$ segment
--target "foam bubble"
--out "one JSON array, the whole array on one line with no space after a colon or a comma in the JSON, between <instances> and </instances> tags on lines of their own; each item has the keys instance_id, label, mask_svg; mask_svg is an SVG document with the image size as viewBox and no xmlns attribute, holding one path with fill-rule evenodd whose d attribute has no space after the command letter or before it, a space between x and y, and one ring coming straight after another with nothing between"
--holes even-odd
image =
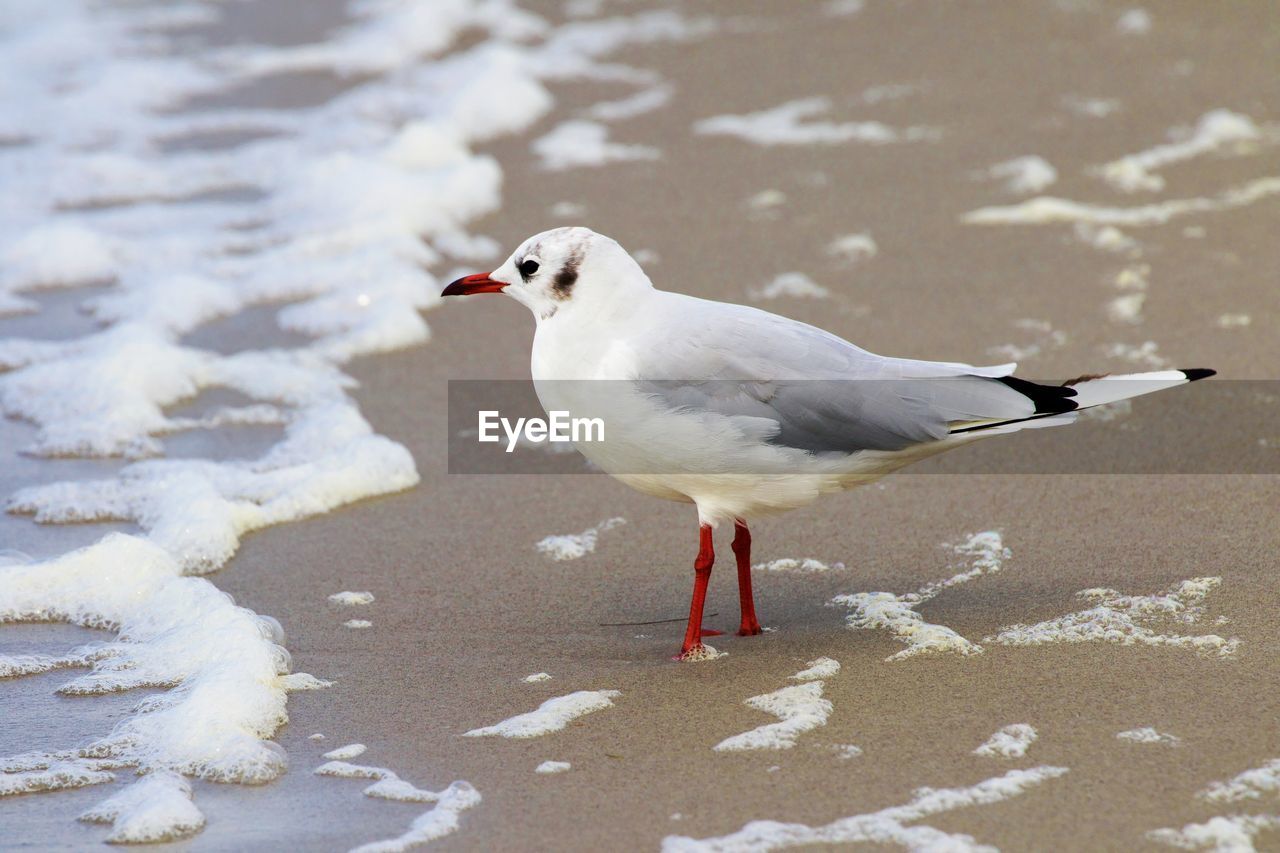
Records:
<instances>
[{"instance_id":1,"label":"foam bubble","mask_svg":"<svg viewBox=\"0 0 1280 853\"><path fill-rule=\"evenodd\" d=\"M884 144L930 140L938 136L936 129L924 127L894 128L877 121L834 122L815 118L829 112L833 105L827 97L812 97L787 102L775 107L741 115L719 115L695 122L694 129L696 134L732 136L761 146L835 144L854 142L870 144Z\"/></svg>"},{"instance_id":2,"label":"foam bubble","mask_svg":"<svg viewBox=\"0 0 1280 853\"><path fill-rule=\"evenodd\" d=\"M753 565L754 571L812 573L819 573L845 569L845 564L838 562L829 564L813 558L781 558Z\"/></svg>"},{"instance_id":3,"label":"foam bubble","mask_svg":"<svg viewBox=\"0 0 1280 853\"><path fill-rule=\"evenodd\" d=\"M1048 196L1040 196L1015 205L985 207L968 212L960 218L966 224L990 225L1041 224L1060 222L1076 222L1127 227L1144 227L1164 224L1175 218L1197 213L1221 212L1241 208L1280 193L1280 177L1265 177L1229 189L1212 198L1202 197L1175 199L1134 207L1119 207L1086 203Z\"/></svg>"},{"instance_id":4,"label":"foam bubble","mask_svg":"<svg viewBox=\"0 0 1280 853\"><path fill-rule=\"evenodd\" d=\"M470 730L463 734L468 737L497 736L509 738L529 738L542 736L563 729L570 722L584 715L613 706L612 700L621 695L620 691L614 690L587 691L583 690L544 701L535 711L519 715L490 726Z\"/></svg>"},{"instance_id":5,"label":"foam bubble","mask_svg":"<svg viewBox=\"0 0 1280 853\"><path fill-rule=\"evenodd\" d=\"M1034 727L1027 724L1012 724L1003 727L992 735L988 740L972 751L976 755L1005 758L1019 758L1024 756L1028 748L1037 738L1037 733Z\"/></svg>"},{"instance_id":6,"label":"foam bubble","mask_svg":"<svg viewBox=\"0 0 1280 853\"><path fill-rule=\"evenodd\" d=\"M328 595L328 601L333 604L341 606L355 606L371 604L375 601L375 596L370 592L364 591L358 592L346 591Z\"/></svg>"},{"instance_id":7,"label":"foam bubble","mask_svg":"<svg viewBox=\"0 0 1280 853\"><path fill-rule=\"evenodd\" d=\"M826 248L827 254L849 264L857 263L875 257L878 253L878 247L871 235L864 232L837 237L828 244Z\"/></svg>"},{"instance_id":8,"label":"foam bubble","mask_svg":"<svg viewBox=\"0 0 1280 853\"><path fill-rule=\"evenodd\" d=\"M289 661L271 626L251 611L235 606L230 598L203 579L182 576L179 565L167 550L134 535L110 534L99 543L43 563L0 567L0 622L55 618L88 627L106 628L119 634L116 640L96 646L84 659L91 671L64 684L58 692L67 695L93 695L141 687L172 688L142 702L107 735L82 748L43 755L32 768L56 773L43 788L54 789L103 781L100 760L146 772L168 770L216 781L261 784L279 776L288 764L282 749L267 739L284 723Z\"/></svg>"},{"instance_id":9,"label":"foam bubble","mask_svg":"<svg viewBox=\"0 0 1280 853\"><path fill-rule=\"evenodd\" d=\"M1266 133L1249 117L1223 108L1203 114L1194 129L1181 133L1184 138L1117 159L1102 166L1099 171L1105 181L1122 192L1155 191L1165 189L1165 180L1154 172L1165 166L1185 161L1209 153L1233 149L1262 142L1274 133Z\"/></svg>"},{"instance_id":10,"label":"foam bubble","mask_svg":"<svg viewBox=\"0 0 1280 853\"><path fill-rule=\"evenodd\" d=\"M1161 744L1171 746L1181 745L1181 739L1174 735L1160 732L1149 726L1119 732L1114 736L1118 739L1141 744Z\"/></svg>"},{"instance_id":11,"label":"foam bubble","mask_svg":"<svg viewBox=\"0 0 1280 853\"><path fill-rule=\"evenodd\" d=\"M916 592L901 595L885 592L856 593L835 596L830 603L853 608L846 620L848 627L856 629L887 629L908 648L889 656L888 661L897 661L925 653L950 652L965 655L980 654L983 650L981 646L968 640L946 626L926 622L916 609L946 589L1001 570L1011 553L1003 544L1002 536L996 531L987 531L971 535L965 542L953 547L955 553L971 558L970 568L947 579L925 585Z\"/></svg>"},{"instance_id":12,"label":"foam bubble","mask_svg":"<svg viewBox=\"0 0 1280 853\"><path fill-rule=\"evenodd\" d=\"M764 725L723 740L712 748L717 751L777 750L792 748L801 734L824 725L833 709L832 702L823 698L824 682L810 681L747 699L746 704L755 709L779 718L779 722Z\"/></svg>"},{"instance_id":13,"label":"foam bubble","mask_svg":"<svg viewBox=\"0 0 1280 853\"><path fill-rule=\"evenodd\" d=\"M561 773L570 770L572 765L568 762L549 760L541 763L535 769L535 773L547 775Z\"/></svg>"},{"instance_id":14,"label":"foam bubble","mask_svg":"<svg viewBox=\"0 0 1280 853\"><path fill-rule=\"evenodd\" d=\"M650 146L609 142L609 132L606 126L597 122L585 120L572 120L563 122L532 143L532 150L540 158L543 169L557 171L583 167L596 167L615 162L648 161L660 159L660 151Z\"/></svg>"},{"instance_id":15,"label":"foam bubble","mask_svg":"<svg viewBox=\"0 0 1280 853\"><path fill-rule=\"evenodd\" d=\"M986 170L986 176L991 179L1003 181L1007 191L1016 194L1023 194L1039 192L1056 182L1058 175L1057 170L1045 159L1036 155L1029 155L997 163Z\"/></svg>"},{"instance_id":16,"label":"foam bubble","mask_svg":"<svg viewBox=\"0 0 1280 853\"><path fill-rule=\"evenodd\" d=\"M1165 828L1150 831L1146 834L1150 840L1189 850L1208 850L1223 853L1251 853L1256 849L1254 841L1257 835L1268 830L1280 830L1280 815L1233 815L1229 816L1216 816L1205 822L1188 824L1180 829Z\"/></svg>"},{"instance_id":17,"label":"foam bubble","mask_svg":"<svg viewBox=\"0 0 1280 853\"><path fill-rule=\"evenodd\" d=\"M765 820L752 821L731 835L702 839L670 835L663 840L662 853L698 853L702 851L749 850L765 851L809 844L895 843L914 850L976 850L989 848L978 846L972 837L957 833L948 833L926 825L910 825L931 816L961 808L998 803L1021 795L1049 780L1060 777L1069 771L1065 767L1041 766L1014 770L967 787L937 789L925 787L918 789L908 803L873 812L846 817L821 826Z\"/></svg>"},{"instance_id":18,"label":"foam bubble","mask_svg":"<svg viewBox=\"0 0 1280 853\"><path fill-rule=\"evenodd\" d=\"M1120 15L1115 24L1116 32L1122 35L1133 36L1139 36L1146 35L1152 29L1152 19L1150 13L1144 9L1135 7L1127 10Z\"/></svg>"},{"instance_id":19,"label":"foam bubble","mask_svg":"<svg viewBox=\"0 0 1280 853\"><path fill-rule=\"evenodd\" d=\"M1194 625L1202 620L1204 613L1204 600L1222 581L1216 577L1199 577L1183 581L1161 593L1146 596L1126 595L1112 589L1085 589L1076 595L1091 606L1085 609L1035 624L1016 624L1005 627L983 641L1015 646L1025 646L1058 643L1103 642L1130 645L1166 646L1189 649L1206 655L1229 657L1239 649L1240 640L1211 634L1202 635L1158 633L1156 627L1163 625Z\"/></svg>"},{"instance_id":20,"label":"foam bubble","mask_svg":"<svg viewBox=\"0 0 1280 853\"><path fill-rule=\"evenodd\" d=\"M1256 768L1249 769L1226 781L1213 783L1199 793L1200 798L1215 802L1239 802L1262 799L1265 795L1280 794L1280 758L1271 760Z\"/></svg>"},{"instance_id":21,"label":"foam bubble","mask_svg":"<svg viewBox=\"0 0 1280 853\"><path fill-rule=\"evenodd\" d=\"M425 790L412 785L387 768L351 764L337 759L320 766L314 771L317 775L376 780L362 791L366 796L402 802L435 803L434 807L414 820L408 831L396 838L368 843L354 849L368 853L396 853L443 837L456 831L460 825L460 813L481 803L482 797L470 783L456 780L441 792Z\"/></svg>"},{"instance_id":22,"label":"foam bubble","mask_svg":"<svg viewBox=\"0 0 1280 853\"><path fill-rule=\"evenodd\" d=\"M190 783L179 774L162 770L151 773L80 815L80 820L112 824L112 830L106 840L111 843L151 843L176 840L195 834L205 825L205 817L193 803Z\"/></svg>"},{"instance_id":23,"label":"foam bubble","mask_svg":"<svg viewBox=\"0 0 1280 853\"><path fill-rule=\"evenodd\" d=\"M757 300L771 300L782 298L824 299L830 296L830 291L825 287L815 282L806 274L799 272L788 272L779 275L763 288L751 291L750 297Z\"/></svg>"},{"instance_id":24,"label":"foam bubble","mask_svg":"<svg viewBox=\"0 0 1280 853\"><path fill-rule=\"evenodd\" d=\"M578 534L551 535L544 538L535 545L536 550L554 560L561 561L581 558L594 551L600 534L626 523L625 518L615 517L605 521Z\"/></svg>"},{"instance_id":25,"label":"foam bubble","mask_svg":"<svg viewBox=\"0 0 1280 853\"><path fill-rule=\"evenodd\" d=\"M361 756L367 749L366 745L359 743L352 743L324 753L324 758L344 761Z\"/></svg>"},{"instance_id":26,"label":"foam bubble","mask_svg":"<svg viewBox=\"0 0 1280 853\"><path fill-rule=\"evenodd\" d=\"M807 663L805 669L789 677L793 680L806 681L830 678L839 673L841 666L839 662L829 657L820 657Z\"/></svg>"}]
</instances>

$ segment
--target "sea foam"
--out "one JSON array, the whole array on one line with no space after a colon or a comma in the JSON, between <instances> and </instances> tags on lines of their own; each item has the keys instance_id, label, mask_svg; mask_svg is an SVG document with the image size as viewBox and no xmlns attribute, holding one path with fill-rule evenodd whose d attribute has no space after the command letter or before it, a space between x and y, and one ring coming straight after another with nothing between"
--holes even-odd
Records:
<instances>
[{"instance_id":1,"label":"sea foam","mask_svg":"<svg viewBox=\"0 0 1280 853\"><path fill-rule=\"evenodd\" d=\"M43 479L9 497L8 508L47 523L125 521L137 525L137 535L113 534L80 551L33 563L0 563L0 622L55 619L110 631L115 637L71 649L0 658L0 675L16 677L70 667L86 670L59 688L64 695L159 687L107 733L85 733L77 746L0 758L0 795L101 784L134 769L146 775L85 814L88 820L111 822L110 840L161 840L191 834L203 824L184 777L259 784L280 776L288 759L270 739L286 719L286 693L329 684L291 669L279 624L238 606L200 575L226 566L247 533L416 485L419 477L407 449L377 433L358 411L344 367L352 359L427 342L431 333L421 313L441 303L434 268L495 254L494 241L466 233L467 223L499 206L502 169L473 145L528 128L551 108L544 80L592 77L657 86L653 73L606 62L607 54L627 44L698 38L712 27L669 10L554 27L505 0L350 1L344 22L318 43L207 45L178 31L220 21L223 6L214 2L145 5L49 0L0 8L0 74L6 82L0 126L0 316L37 311L33 291L109 284L80 302L98 326L75 338L0 340L0 408L35 427L26 451L36 456L122 457L126 462L97 479ZM163 459L167 439L182 431L277 425L282 437L256 459ZM213 351L190 342L206 323L266 306L274 310L277 326L305 340L290 348ZM311 72L335 81L315 100L288 108L202 105L252 88L268 76ZM457 827L457 813L479 800L472 787L460 781L387 850L431 839ZM237 393L248 401L187 418L170 410L209 391ZM655 103L649 99L603 111L612 117ZM466 34L469 46L444 56Z\"/></svg>"}]
</instances>

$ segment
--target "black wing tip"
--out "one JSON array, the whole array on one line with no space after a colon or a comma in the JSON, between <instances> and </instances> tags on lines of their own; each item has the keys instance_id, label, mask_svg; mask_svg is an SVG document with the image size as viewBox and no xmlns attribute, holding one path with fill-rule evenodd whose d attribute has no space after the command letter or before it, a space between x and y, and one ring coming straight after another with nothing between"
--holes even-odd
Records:
<instances>
[{"instance_id":1,"label":"black wing tip","mask_svg":"<svg viewBox=\"0 0 1280 853\"><path fill-rule=\"evenodd\" d=\"M1011 376L997 378L996 380L1033 401L1035 414L1058 414L1072 411L1078 408L1078 404L1070 398L1077 396L1077 391L1073 388L1063 386L1043 385Z\"/></svg>"},{"instance_id":2,"label":"black wing tip","mask_svg":"<svg viewBox=\"0 0 1280 853\"><path fill-rule=\"evenodd\" d=\"M1195 381L1211 377L1216 375L1217 371L1213 369L1203 368L1194 368L1190 369L1182 369L1181 371L1188 381Z\"/></svg>"}]
</instances>

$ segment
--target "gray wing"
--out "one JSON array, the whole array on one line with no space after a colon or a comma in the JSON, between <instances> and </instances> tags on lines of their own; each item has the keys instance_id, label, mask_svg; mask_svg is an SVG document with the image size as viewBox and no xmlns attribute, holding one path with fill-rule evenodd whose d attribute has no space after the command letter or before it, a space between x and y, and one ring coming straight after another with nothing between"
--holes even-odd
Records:
<instances>
[{"instance_id":1,"label":"gray wing","mask_svg":"<svg viewBox=\"0 0 1280 853\"><path fill-rule=\"evenodd\" d=\"M886 358L868 352L815 327L746 307L692 300L686 315L692 319L672 329L660 346L646 348L651 354L637 380L639 390L660 406L674 410L762 420L769 427L770 443L817 453L850 453L862 450L893 450L946 437L957 424L1028 418L1042 409L1036 385L1007 377L1013 365L985 369L962 364Z\"/></svg>"},{"instance_id":2,"label":"gray wing","mask_svg":"<svg viewBox=\"0 0 1280 853\"><path fill-rule=\"evenodd\" d=\"M953 424L1030 416L1035 410L1031 401L995 380L978 376L933 379L859 380L820 379L808 380L643 380L638 383L640 391L665 408L692 413L714 413L725 417L759 419L775 423L767 442L816 453L850 453L862 450L895 450L948 436ZM996 410L1008 415L991 415Z\"/></svg>"}]
</instances>

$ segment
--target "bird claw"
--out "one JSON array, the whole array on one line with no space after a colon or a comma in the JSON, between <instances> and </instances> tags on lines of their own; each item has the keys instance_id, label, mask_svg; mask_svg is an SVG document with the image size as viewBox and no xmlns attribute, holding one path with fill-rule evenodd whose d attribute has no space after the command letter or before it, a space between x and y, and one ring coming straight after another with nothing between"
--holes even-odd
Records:
<instances>
[{"instance_id":1,"label":"bird claw","mask_svg":"<svg viewBox=\"0 0 1280 853\"><path fill-rule=\"evenodd\" d=\"M754 636L762 634L763 630L758 623L743 624L737 632L737 636Z\"/></svg>"}]
</instances>

